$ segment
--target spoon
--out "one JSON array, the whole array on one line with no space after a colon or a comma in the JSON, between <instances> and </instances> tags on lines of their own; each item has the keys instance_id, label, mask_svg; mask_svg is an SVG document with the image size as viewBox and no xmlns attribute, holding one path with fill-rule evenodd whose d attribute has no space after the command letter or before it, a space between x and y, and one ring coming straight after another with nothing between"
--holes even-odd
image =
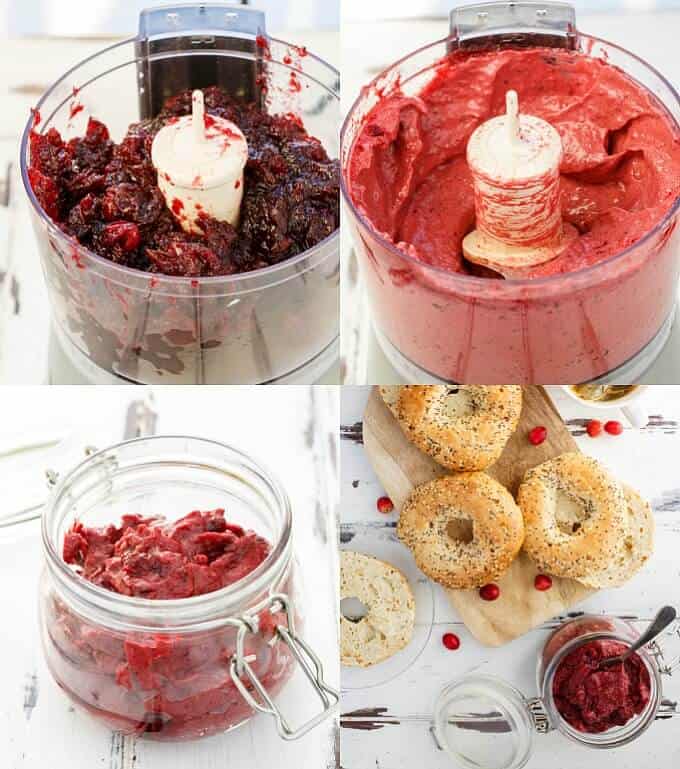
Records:
<instances>
[{"instance_id":1,"label":"spoon","mask_svg":"<svg viewBox=\"0 0 680 769\"><path fill-rule=\"evenodd\" d=\"M646 630L623 654L601 660L597 668L600 669L624 662L628 658L639 649L653 640L676 619L676 609L671 606L664 606L657 614Z\"/></svg>"}]
</instances>

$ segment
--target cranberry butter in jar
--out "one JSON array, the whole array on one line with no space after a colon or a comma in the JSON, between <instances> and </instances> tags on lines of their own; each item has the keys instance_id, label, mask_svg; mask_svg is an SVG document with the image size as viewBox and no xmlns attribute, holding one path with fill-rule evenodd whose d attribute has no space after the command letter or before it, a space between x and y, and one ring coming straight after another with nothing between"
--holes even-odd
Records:
<instances>
[{"instance_id":1,"label":"cranberry butter in jar","mask_svg":"<svg viewBox=\"0 0 680 769\"><path fill-rule=\"evenodd\" d=\"M282 739L295 739L325 718L338 701L338 694L324 683L322 664L300 636L304 620L304 603L297 588L291 536L292 515L289 500L279 482L249 457L226 445L190 437L153 437L126 442L91 455L55 485L45 510L42 532L45 566L40 585L40 625L45 656L51 675L72 701L114 730L156 740L189 740L230 730L250 720L257 711L273 715ZM295 673L296 659L321 703L318 715L306 723L280 711L275 698Z\"/></svg>"},{"instance_id":2,"label":"cranberry butter in jar","mask_svg":"<svg viewBox=\"0 0 680 769\"><path fill-rule=\"evenodd\" d=\"M341 139L342 189L378 341L399 374L409 382L523 383L605 381L636 381L661 351L672 325L680 266L680 243L676 228L680 207L680 97L674 85L633 53L577 30L574 10L567 3L483 3L452 10L450 35L402 58L364 88L346 118Z\"/></svg>"},{"instance_id":3,"label":"cranberry butter in jar","mask_svg":"<svg viewBox=\"0 0 680 769\"><path fill-rule=\"evenodd\" d=\"M602 660L624 653L639 637L637 630L622 619L601 615L585 615L565 622L549 637L539 655L537 663L537 697L528 697L508 682L491 675L471 674L451 683L441 693L436 704L433 734L438 747L452 758L454 765L469 768L482 766L486 769L520 769L532 756L534 735L554 731L583 746L594 748L614 748L627 744L641 736L664 709L662 702L663 677L670 674L680 661L665 661L661 644L651 642L634 653L624 662L601 668ZM674 633L680 637L680 630L675 624Z\"/></svg>"}]
</instances>

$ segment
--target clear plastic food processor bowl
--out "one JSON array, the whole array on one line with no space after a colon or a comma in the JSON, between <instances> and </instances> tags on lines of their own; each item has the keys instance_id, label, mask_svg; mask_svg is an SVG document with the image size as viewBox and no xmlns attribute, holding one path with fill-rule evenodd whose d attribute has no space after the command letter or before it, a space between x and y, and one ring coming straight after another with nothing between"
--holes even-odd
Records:
<instances>
[{"instance_id":1,"label":"clear plastic food processor bowl","mask_svg":"<svg viewBox=\"0 0 680 769\"><path fill-rule=\"evenodd\" d=\"M173 384L261 383L279 381L315 381L337 358L339 287L339 238L336 232L309 250L275 266L243 274L195 279L153 275L116 265L69 238L45 215L28 181L29 137L33 123L29 120L21 143L21 172L28 196L52 312L54 336L65 353L83 369L118 381ZM142 36L116 44L78 64L55 83L36 105L42 119L36 130L46 131L55 126L65 139L84 134L89 115L108 125L113 141L120 142L130 124L140 120L140 106L149 95L143 91L152 84L157 96L169 97L181 89L170 78L164 85L144 78L155 66L167 64L180 74L209 61L218 74L215 83L229 89L229 78L240 65L262 73L266 83L266 109L271 113L293 113L300 117L307 131L320 140L330 157L337 157L340 119L337 70L313 55L291 56L292 45L269 38L269 49L256 44L256 33L243 31L242 14L256 14L230 6L179 6L176 13L155 14L154 23L173 31L158 36L162 43L172 37L173 43L148 46ZM293 94L288 85L295 69L301 88ZM75 86L82 111L71 117ZM223 48L214 41L226 35Z\"/></svg>"},{"instance_id":2,"label":"clear plastic food processor bowl","mask_svg":"<svg viewBox=\"0 0 680 769\"><path fill-rule=\"evenodd\" d=\"M531 280L494 280L452 273L415 260L375 231L365 216L355 208L348 186L349 158L366 114L381 100L399 91L408 96L419 93L434 75L438 64L452 48L468 45L551 45L572 48L591 57L603 58L650 90L680 127L680 94L663 76L633 54L617 46L576 31L573 8L563 3L494 3L453 10L450 36L412 53L382 72L368 88L364 88L346 118L341 139L342 189L370 303L376 334L388 358L407 381L448 381L462 383L557 383L591 381L636 381L662 349L672 326L680 267L679 200L653 230L634 245L595 266L574 273Z\"/></svg>"}]
</instances>

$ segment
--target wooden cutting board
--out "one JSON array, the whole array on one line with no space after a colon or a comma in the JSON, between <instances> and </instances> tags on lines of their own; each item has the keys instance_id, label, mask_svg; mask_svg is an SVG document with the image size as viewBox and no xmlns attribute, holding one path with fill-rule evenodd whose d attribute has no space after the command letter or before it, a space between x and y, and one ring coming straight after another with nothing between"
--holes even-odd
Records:
<instances>
[{"instance_id":1,"label":"wooden cutting board","mask_svg":"<svg viewBox=\"0 0 680 769\"><path fill-rule=\"evenodd\" d=\"M534 577L539 572L532 560L522 551L502 578L497 581L502 593L495 602L482 601L476 590L445 589L450 601L473 636L484 645L499 646L520 636L549 619L566 611L596 591L574 580L554 577L552 589L540 593L534 587ZM365 449L373 468L396 508L400 510L413 488L432 479L451 472L423 453L407 440L398 423L383 401L378 388L373 387L363 419L363 440ZM511 437L498 461L486 471L515 494L526 470L564 452L579 451L576 444L544 389L535 385L524 388L523 407L517 431ZM548 433L546 441L539 446L532 446L527 439L528 431L538 425L546 426Z\"/></svg>"}]
</instances>

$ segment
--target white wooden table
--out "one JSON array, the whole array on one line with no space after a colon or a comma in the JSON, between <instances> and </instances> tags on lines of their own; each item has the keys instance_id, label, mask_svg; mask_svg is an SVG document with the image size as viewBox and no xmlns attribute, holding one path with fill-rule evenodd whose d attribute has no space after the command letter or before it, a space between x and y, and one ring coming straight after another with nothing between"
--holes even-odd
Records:
<instances>
[{"instance_id":1,"label":"white wooden table","mask_svg":"<svg viewBox=\"0 0 680 769\"><path fill-rule=\"evenodd\" d=\"M351 107L361 88L392 62L430 42L443 38L448 32L448 23L443 19L416 19L342 24L342 105L345 112ZM341 336L341 359L343 382L350 384L372 383L397 384L402 381L382 352L372 330L370 312L360 278L360 272L349 234L346 227L342 239L343 265ZM680 82L680 59L677 54L677 42L680 31L680 6L677 11L595 14L577 13L577 23L584 32L609 40L631 50L659 70L677 86ZM662 354L644 377L644 382L662 384L680 381L680 319L676 318L675 326Z\"/></svg>"},{"instance_id":2,"label":"white wooden table","mask_svg":"<svg viewBox=\"0 0 680 769\"><path fill-rule=\"evenodd\" d=\"M330 719L295 743L281 741L269 716L260 716L233 733L188 743L161 744L117 736L72 706L46 670L40 647L37 618L37 583L42 561L38 522L0 531L0 682L0 768L5 769L208 769L274 769L285 766L297 769L331 769L337 765L337 721ZM230 443L260 459L280 476L291 498L294 514L294 538L305 602L306 637L322 658L330 685L339 685L337 638L337 427L339 420L338 388L329 387L235 388L157 388L155 392L159 415L158 432L192 434ZM3 387L0 402L0 449L29 436L50 437L65 433L74 434L74 445L90 443L101 446L120 440L127 404L142 394L141 388L29 388ZM44 467L69 463L61 451L40 453L32 458L0 459L0 484L3 513L25 500L44 497ZM309 684L299 671L281 694L280 703L294 722L313 712Z\"/></svg>"},{"instance_id":3,"label":"white wooden table","mask_svg":"<svg viewBox=\"0 0 680 769\"><path fill-rule=\"evenodd\" d=\"M475 642L458 618L439 587L434 587L434 622L430 638L419 657L395 679L372 688L345 690L349 679L354 687L359 677L342 669L343 686L342 715L364 709L381 728L370 730L341 728L341 769L452 769L451 760L437 750L429 731L435 700L446 684L470 671L501 676L529 696L535 696L535 662L544 641L562 618L556 618L504 647L488 649ZM680 484L677 460L680 450L680 387L655 387L645 399L653 416L648 427L636 430L627 425L621 437L603 436L593 440L584 433L583 420L597 414L568 399L558 388L548 388L581 449L606 463L616 474L641 491L653 504L657 529L655 553L646 567L622 588L602 591L573 610L624 616L641 628L665 602L680 607ZM639 740L624 748L603 752L577 746L555 732L534 738L535 750L527 769L601 769L605 767L672 769L680 763L680 669L664 683L664 697L673 716L657 720ZM386 516L376 512L376 501L383 493L360 444L360 425L369 387L344 387L342 393L341 418L341 540L351 549L352 537L366 541L395 540L395 513ZM451 630L461 639L461 648L453 653L442 646L441 636ZM680 653L680 642L663 638L669 652ZM381 708L385 710L375 719L371 715Z\"/></svg>"},{"instance_id":4,"label":"white wooden table","mask_svg":"<svg viewBox=\"0 0 680 769\"><path fill-rule=\"evenodd\" d=\"M0 253L5 237L9 242L9 258L15 269L14 298L7 302L6 312L0 307L0 384L45 384L47 380L47 361L49 318L49 306L28 209L28 203L18 171L18 154L19 141L31 108L54 80L77 63L112 44L116 40L104 38L27 38L19 40L3 40L0 46L0 91L3 95L3 110L0 122L0 178L4 177L7 162L13 163L9 216L4 217L0 208ZM272 30L271 35L305 47L337 67L339 59L339 36L337 30L330 29L316 30ZM335 364L319 381L323 384L339 383L339 364ZM0 255L0 274L3 270L3 260ZM0 285L0 306L2 301L2 289Z\"/></svg>"}]
</instances>

